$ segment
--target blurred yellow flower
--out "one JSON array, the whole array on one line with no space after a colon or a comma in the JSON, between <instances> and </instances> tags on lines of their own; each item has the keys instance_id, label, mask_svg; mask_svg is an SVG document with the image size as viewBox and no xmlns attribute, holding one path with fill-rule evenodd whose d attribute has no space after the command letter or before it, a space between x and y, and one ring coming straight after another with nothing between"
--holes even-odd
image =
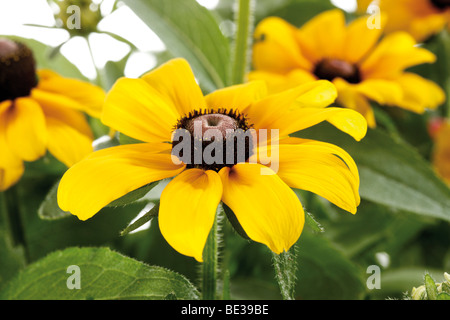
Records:
<instances>
[{"instance_id":1,"label":"blurred yellow flower","mask_svg":"<svg viewBox=\"0 0 450 320\"><path fill-rule=\"evenodd\" d=\"M372 2L378 5L381 12L387 16L387 22L385 32L389 33L397 31L405 31L409 33L419 42L425 41L430 37L446 28L450 28L450 2L446 0L380 0L376 1L358 0L358 7L360 12L365 11L370 3Z\"/></svg>"},{"instance_id":2,"label":"blurred yellow flower","mask_svg":"<svg viewBox=\"0 0 450 320\"><path fill-rule=\"evenodd\" d=\"M425 63L433 63L436 59L435 55L426 49L418 47L414 39L404 31L390 34L380 40L383 28L367 28L367 17L361 17L346 25L344 13L339 9L322 12L299 29L277 17L268 17L259 23L254 33L253 62L254 70L247 75L249 80L264 79L273 93L301 84L319 79L325 79L333 82L338 90L337 102L342 106L356 110L365 116L370 127L376 127L375 118L369 100L375 101L382 105L400 107L418 113L423 113L427 108L432 109L437 107L445 101L445 95L442 89L433 82L410 72L404 72L407 68Z\"/></svg>"},{"instance_id":3,"label":"blurred yellow flower","mask_svg":"<svg viewBox=\"0 0 450 320\"><path fill-rule=\"evenodd\" d=\"M430 133L434 141L434 147L432 155L432 163L434 168L438 174L446 183L450 185L450 120L444 119L433 119L430 125Z\"/></svg>"},{"instance_id":4,"label":"blurred yellow flower","mask_svg":"<svg viewBox=\"0 0 450 320\"><path fill-rule=\"evenodd\" d=\"M17 182L23 174L24 168L23 161L34 161L43 156L47 150L56 158L67 166L71 166L89 153L93 151L92 146L93 135L83 112L95 117L100 116L105 94L103 90L91 84L74 79L64 78L49 70L42 70L36 71L33 53L25 45L6 39L0 39L0 190L4 191Z\"/></svg>"},{"instance_id":5,"label":"blurred yellow flower","mask_svg":"<svg viewBox=\"0 0 450 320\"><path fill-rule=\"evenodd\" d=\"M109 203L134 190L156 181L174 177L162 191L158 218L160 229L167 242L180 253L202 261L203 248L214 221L217 207L221 200L232 210L248 237L269 247L275 253L287 251L299 238L304 222L304 213L299 199L290 187L307 190L320 195L346 210L355 213L360 200L358 191L359 176L355 163L345 151L333 145L322 142L286 137L291 133L327 120L359 141L366 134L367 126L365 119L356 111L340 108L325 108L336 99L336 89L329 81L319 81L297 87L276 95L267 95L266 85L260 81L224 88L204 96L195 79L189 64L183 59L174 59L138 79L120 78L107 95L102 117L104 124L144 143L125 145L104 149L93 153L69 169L61 180L58 191L58 203L61 208L76 215L82 220L89 219ZM225 149L230 140L232 146L235 140L223 132L245 130L278 130L280 142L276 139L276 147L266 142L275 138L258 136L258 141L235 146L234 151L246 155L241 160ZM215 131L221 135L213 141L222 141L218 150L225 150L218 161L211 163L204 161L192 161L198 153L203 154L213 143L204 136ZM179 128L195 141L182 154L174 152L180 142L173 137ZM274 153L277 148L280 157L270 157L270 168L267 156ZM270 169L276 161L277 171ZM196 128L200 129L200 137L196 135Z\"/></svg>"}]
</instances>

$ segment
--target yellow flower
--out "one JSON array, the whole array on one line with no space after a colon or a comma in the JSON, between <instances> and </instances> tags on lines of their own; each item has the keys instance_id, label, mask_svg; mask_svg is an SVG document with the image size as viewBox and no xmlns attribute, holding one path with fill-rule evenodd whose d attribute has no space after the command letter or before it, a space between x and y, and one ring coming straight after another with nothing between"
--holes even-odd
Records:
<instances>
[{"instance_id":1,"label":"yellow flower","mask_svg":"<svg viewBox=\"0 0 450 320\"><path fill-rule=\"evenodd\" d=\"M450 185L450 120L444 119L446 120L434 120L431 124L431 135L434 141L434 149L432 155L432 162L434 168L438 174L446 183Z\"/></svg>"},{"instance_id":2,"label":"yellow flower","mask_svg":"<svg viewBox=\"0 0 450 320\"><path fill-rule=\"evenodd\" d=\"M368 29L366 17L361 17L346 25L345 17L342 11L335 9L320 14L298 29L278 17L269 17L260 22L255 31L255 43L253 49L253 60L254 70L248 76L249 80L261 79L267 82L272 91L277 92L299 84L320 79L331 80L338 89L338 103L342 106L356 110L365 116L371 128L376 125L372 108L369 101L373 100L383 105L396 106L421 114L428 108L435 108L445 101L445 95L442 89L433 82L410 72L404 72L407 68L424 63L432 63L436 59L435 55L423 48L417 47L413 38L405 32L392 33L379 41L383 29Z\"/></svg>"},{"instance_id":3,"label":"yellow flower","mask_svg":"<svg viewBox=\"0 0 450 320\"><path fill-rule=\"evenodd\" d=\"M357 0L357 12L360 13L365 13L370 5L373 3L376 4L378 4L378 1L376 0Z\"/></svg>"},{"instance_id":4,"label":"yellow flower","mask_svg":"<svg viewBox=\"0 0 450 320\"><path fill-rule=\"evenodd\" d=\"M290 187L303 189L317 193L354 214L360 200L358 192L359 176L355 163L345 151L331 144L296 138L286 138L289 134L324 121L329 121L358 140L364 138L367 128L365 119L356 111L340 108L326 108L336 97L336 89L329 81L320 81L300 86L276 95L268 95L264 82L259 81L224 88L204 96L196 82L190 66L184 59L174 59L138 79L121 78L115 84L106 97L102 118L104 124L144 143L118 146L97 151L69 169L61 180L58 191L58 203L61 208L76 215L82 220L89 219L102 208L125 194L153 182L173 177L161 194L158 220L161 232L169 244L179 252L200 261L206 240L214 221L217 207L221 201L231 209L248 236L255 241L267 245L273 252L280 253L297 241L304 225L304 212L297 196ZM236 141L223 133L227 129L233 132L258 132L258 145L251 139L234 149L238 156L229 151L222 155L223 162L191 161L197 155L205 154L213 141L205 138L209 132L219 132L214 141L221 141L220 148ZM194 139L182 153L174 152L181 144L175 137L178 132L184 132ZM279 145L279 157L272 157L278 145L276 135L267 134L265 140L262 129L278 129ZM239 154L246 154L242 162L238 160ZM195 132L196 128L200 130L200 140Z\"/></svg>"},{"instance_id":5,"label":"yellow flower","mask_svg":"<svg viewBox=\"0 0 450 320\"><path fill-rule=\"evenodd\" d=\"M32 52L25 45L6 39L0 39L0 191L4 191L17 182L23 174L24 168L24 161L34 161L43 156L47 150L57 159L66 165L71 166L92 151L92 143L93 135L83 112L99 118L105 95L102 89L90 84L74 79L64 78L49 70L40 70L36 72L35 63Z\"/></svg>"},{"instance_id":6,"label":"yellow flower","mask_svg":"<svg viewBox=\"0 0 450 320\"><path fill-rule=\"evenodd\" d=\"M380 11L387 15L388 19L385 31L387 33L398 31L405 31L411 34L419 42L424 41L433 35L438 33L447 27L450 28L450 2L447 0L380 0L372 2L380 6ZM363 0L358 0L358 6L361 12L366 10L371 1Z\"/></svg>"}]
</instances>

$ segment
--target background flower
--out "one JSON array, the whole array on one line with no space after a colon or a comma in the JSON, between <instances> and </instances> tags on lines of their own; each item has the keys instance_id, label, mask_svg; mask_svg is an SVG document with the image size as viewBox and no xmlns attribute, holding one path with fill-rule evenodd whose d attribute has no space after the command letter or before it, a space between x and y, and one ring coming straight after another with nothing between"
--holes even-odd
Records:
<instances>
[{"instance_id":1,"label":"background flower","mask_svg":"<svg viewBox=\"0 0 450 320\"><path fill-rule=\"evenodd\" d=\"M3 148L0 166L4 172L3 177L0 181L0 190L5 190L17 181L23 173L23 161L34 161L42 157L48 151L66 166L71 166L89 153L93 151L92 142L94 138L90 127L83 113L87 113L95 117L99 117L105 95L102 89L91 84L75 79L64 78L49 70L40 70L36 72L32 52L22 44L6 39L1 39L2 54L0 52L2 79L2 98L0 112L0 138Z\"/></svg>"},{"instance_id":2,"label":"background flower","mask_svg":"<svg viewBox=\"0 0 450 320\"><path fill-rule=\"evenodd\" d=\"M412 35L418 42L425 41L442 30L450 28L450 6L446 0L403 0L391 1L387 0L373 1L364 1L358 0L358 6L361 11L365 11L371 2L380 7L381 12L387 15L387 23L384 32L389 33L397 31L405 31Z\"/></svg>"},{"instance_id":3,"label":"background flower","mask_svg":"<svg viewBox=\"0 0 450 320\"><path fill-rule=\"evenodd\" d=\"M343 12L339 10L332 10L316 16L299 29L277 17L269 17L260 22L255 31L253 53L253 62L254 70L247 75L249 79L265 79L274 91L318 79L324 79L332 81L338 89L338 104L356 110L365 116L370 127L374 127L376 123L370 101L375 101L381 105L396 106L421 114L427 109L435 109L445 101L445 95L442 89L431 81L405 70L410 67L424 63L434 63L437 59L430 51L415 46L415 42L412 37L405 33L391 34L381 39L382 29L368 29L367 24L367 17L361 17L346 25Z\"/></svg>"}]
</instances>

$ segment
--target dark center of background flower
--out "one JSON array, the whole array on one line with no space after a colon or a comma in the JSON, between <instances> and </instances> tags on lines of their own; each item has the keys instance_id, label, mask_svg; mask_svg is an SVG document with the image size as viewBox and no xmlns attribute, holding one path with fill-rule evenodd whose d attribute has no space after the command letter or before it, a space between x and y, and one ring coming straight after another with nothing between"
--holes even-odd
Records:
<instances>
[{"instance_id":1,"label":"dark center of background flower","mask_svg":"<svg viewBox=\"0 0 450 320\"><path fill-rule=\"evenodd\" d=\"M187 168L199 168L205 170L213 170L217 172L224 167L231 167L237 163L246 161L252 154L253 145L252 130L245 117L238 112L233 110L220 109L216 110L206 110L196 111L181 119L178 122L172 144L172 153L177 156L186 164ZM185 141L187 136L189 141ZM185 153L190 151L190 155ZM183 131L186 135L182 135Z\"/></svg>"},{"instance_id":2,"label":"dark center of background flower","mask_svg":"<svg viewBox=\"0 0 450 320\"><path fill-rule=\"evenodd\" d=\"M445 9L450 7L450 0L431 0L431 3L436 7L440 9Z\"/></svg>"},{"instance_id":3,"label":"dark center of background flower","mask_svg":"<svg viewBox=\"0 0 450 320\"><path fill-rule=\"evenodd\" d=\"M12 100L19 97L28 96L33 88L37 85L36 66L32 51L23 44L7 39L0 38L0 102L6 100Z\"/></svg>"},{"instance_id":4,"label":"dark center of background flower","mask_svg":"<svg viewBox=\"0 0 450 320\"><path fill-rule=\"evenodd\" d=\"M336 59L324 59L318 63L315 68L314 73L318 78L331 81L335 79L340 77L350 83L360 83L361 79L359 70L357 66L348 62Z\"/></svg>"}]
</instances>

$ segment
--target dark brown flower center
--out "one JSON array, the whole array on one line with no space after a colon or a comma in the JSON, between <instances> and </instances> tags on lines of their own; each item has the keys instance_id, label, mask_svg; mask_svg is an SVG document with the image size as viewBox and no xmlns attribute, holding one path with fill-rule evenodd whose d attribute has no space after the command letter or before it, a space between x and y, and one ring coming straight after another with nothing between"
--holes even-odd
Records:
<instances>
[{"instance_id":1,"label":"dark brown flower center","mask_svg":"<svg viewBox=\"0 0 450 320\"><path fill-rule=\"evenodd\" d=\"M186 164L187 168L199 168L205 170L213 170L218 172L224 167L231 167L237 163L246 161L252 154L253 144L254 138L252 129L244 116L237 112L232 110L219 109L217 110L208 110L196 111L179 120L174 133L172 141L172 154L176 156Z\"/></svg>"},{"instance_id":2,"label":"dark brown flower center","mask_svg":"<svg viewBox=\"0 0 450 320\"><path fill-rule=\"evenodd\" d=\"M28 96L33 88L37 85L36 66L32 51L23 44L7 39L0 38L0 102L6 100L12 100L19 97Z\"/></svg>"},{"instance_id":3,"label":"dark brown flower center","mask_svg":"<svg viewBox=\"0 0 450 320\"><path fill-rule=\"evenodd\" d=\"M431 0L431 3L436 7L439 9L445 9L450 7L450 0Z\"/></svg>"},{"instance_id":4,"label":"dark brown flower center","mask_svg":"<svg viewBox=\"0 0 450 320\"><path fill-rule=\"evenodd\" d=\"M357 66L348 62L337 59L324 59L318 63L315 68L314 73L318 78L331 81L337 78L341 78L345 80L350 83L359 83L361 80L360 72Z\"/></svg>"}]
</instances>

